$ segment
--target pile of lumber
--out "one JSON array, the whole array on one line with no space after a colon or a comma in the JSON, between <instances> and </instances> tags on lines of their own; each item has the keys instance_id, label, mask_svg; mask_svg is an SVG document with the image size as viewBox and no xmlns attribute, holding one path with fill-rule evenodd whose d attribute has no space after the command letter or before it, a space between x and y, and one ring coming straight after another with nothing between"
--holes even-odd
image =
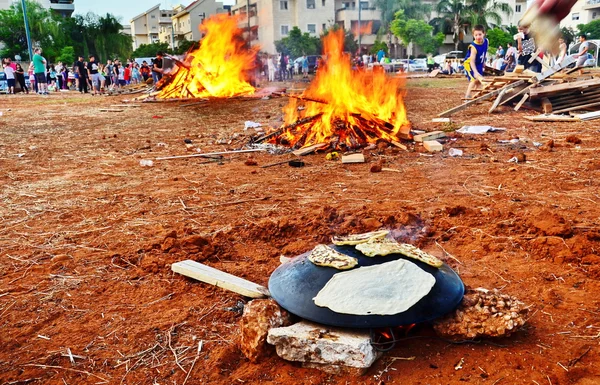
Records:
<instances>
[{"instance_id":1,"label":"pile of lumber","mask_svg":"<svg viewBox=\"0 0 600 385\"><path fill-rule=\"evenodd\" d=\"M584 69L582 75L579 68L567 68L575 63L576 59L568 57L561 64L550 67L544 64L544 70L540 73L531 72L518 67L515 72L506 74L502 76L486 77L483 87L474 94L474 98L460 105L439 114L440 117L446 117L487 100L494 100L488 111L490 113L495 112L500 105L513 105L515 111L525 108L543 113L541 115L527 118L536 121L571 121L590 120L600 116L600 112L596 114L593 113L600 110L600 73L592 69ZM577 117L570 116L575 111L594 111Z\"/></svg>"}]
</instances>

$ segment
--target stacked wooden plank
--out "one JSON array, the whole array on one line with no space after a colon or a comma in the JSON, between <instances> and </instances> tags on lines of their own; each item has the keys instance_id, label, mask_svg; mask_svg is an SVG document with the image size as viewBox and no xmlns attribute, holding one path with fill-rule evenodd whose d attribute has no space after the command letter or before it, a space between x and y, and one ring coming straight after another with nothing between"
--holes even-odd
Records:
<instances>
[{"instance_id":1,"label":"stacked wooden plank","mask_svg":"<svg viewBox=\"0 0 600 385\"><path fill-rule=\"evenodd\" d=\"M576 111L600 111L600 78L596 78L592 77L591 79L569 81L558 84L534 88L530 92L530 102L532 106L540 105L546 115L551 113L555 115L569 113Z\"/></svg>"}]
</instances>

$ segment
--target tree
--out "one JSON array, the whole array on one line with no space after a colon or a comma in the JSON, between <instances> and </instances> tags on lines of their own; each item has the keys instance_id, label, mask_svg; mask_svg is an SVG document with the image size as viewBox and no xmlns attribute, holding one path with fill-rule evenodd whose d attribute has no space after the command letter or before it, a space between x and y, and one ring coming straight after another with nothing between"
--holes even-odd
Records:
<instances>
[{"instance_id":1,"label":"tree","mask_svg":"<svg viewBox=\"0 0 600 385\"><path fill-rule=\"evenodd\" d=\"M501 45L505 48L507 47L507 43L512 43L513 41L512 35L505 31L499 28L494 28L487 31L486 36L489 41L489 47L496 48Z\"/></svg>"},{"instance_id":2,"label":"tree","mask_svg":"<svg viewBox=\"0 0 600 385\"><path fill-rule=\"evenodd\" d=\"M588 40L589 39L600 39L600 19L589 22L589 23L585 24L579 24L576 29L578 29L580 34L586 34Z\"/></svg>"},{"instance_id":3,"label":"tree","mask_svg":"<svg viewBox=\"0 0 600 385\"><path fill-rule=\"evenodd\" d=\"M387 58L388 57L389 57L388 51L389 49L388 45L386 43L379 40L376 40L370 50L371 55L372 54L376 54L381 48L385 53Z\"/></svg>"},{"instance_id":4,"label":"tree","mask_svg":"<svg viewBox=\"0 0 600 385\"><path fill-rule=\"evenodd\" d=\"M161 52L165 53L169 51L169 44L165 42L165 43L142 44L135 50L130 54L134 58L151 57L155 57L157 52Z\"/></svg>"},{"instance_id":5,"label":"tree","mask_svg":"<svg viewBox=\"0 0 600 385\"><path fill-rule=\"evenodd\" d=\"M285 37L280 40L275 42L275 44L277 51L295 58L305 55L317 55L320 51L320 42L319 38L311 36L309 33L302 33L298 27L293 27L290 31L287 37Z\"/></svg>"},{"instance_id":6,"label":"tree","mask_svg":"<svg viewBox=\"0 0 600 385\"><path fill-rule=\"evenodd\" d=\"M403 11L398 11L390 25L390 29L393 34L401 39L404 45L410 44L411 42L419 46L425 53L433 53L442 45L445 36L442 32L438 33L432 37L433 27L422 20L409 19L405 19Z\"/></svg>"},{"instance_id":7,"label":"tree","mask_svg":"<svg viewBox=\"0 0 600 385\"><path fill-rule=\"evenodd\" d=\"M388 30L389 24L394 18L397 11L403 10L406 18L411 19L423 19L430 15L432 10L431 5L419 0L376 0L376 7L382 11L382 24L385 30Z\"/></svg>"},{"instance_id":8,"label":"tree","mask_svg":"<svg viewBox=\"0 0 600 385\"><path fill-rule=\"evenodd\" d=\"M4 46L0 52L1 57L13 57L18 54L23 58L29 58L26 35L24 24L21 2L14 2L9 9L0 11L0 41L4 43ZM33 47L42 47L47 58L55 57L58 53L55 43L59 38L59 31L49 11L44 8L38 3L27 0L26 3L32 43Z\"/></svg>"},{"instance_id":9,"label":"tree","mask_svg":"<svg viewBox=\"0 0 600 385\"><path fill-rule=\"evenodd\" d=\"M495 0L470 0L471 4L467 8L467 18L472 26L479 25L483 25L486 30L499 26L502 22L502 14L509 16L513 13L512 8L506 3L502 2L498 2Z\"/></svg>"},{"instance_id":10,"label":"tree","mask_svg":"<svg viewBox=\"0 0 600 385\"><path fill-rule=\"evenodd\" d=\"M466 32L465 28L468 23L467 18L467 10L463 0L441 0L436 7L436 11L440 16L431 20L430 24L431 24L437 27L437 31L445 33L448 32L452 33L455 50L458 50L458 46L463 40Z\"/></svg>"},{"instance_id":11,"label":"tree","mask_svg":"<svg viewBox=\"0 0 600 385\"><path fill-rule=\"evenodd\" d=\"M59 61L67 64L70 65L75 62L75 51L73 47L71 46L66 46L60 51L60 55L56 58L57 63Z\"/></svg>"}]
</instances>

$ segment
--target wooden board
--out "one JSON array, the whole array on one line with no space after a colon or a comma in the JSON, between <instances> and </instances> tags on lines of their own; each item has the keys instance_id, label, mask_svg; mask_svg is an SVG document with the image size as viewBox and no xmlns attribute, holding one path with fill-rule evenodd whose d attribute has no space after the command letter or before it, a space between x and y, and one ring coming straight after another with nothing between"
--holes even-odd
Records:
<instances>
[{"instance_id":1,"label":"wooden board","mask_svg":"<svg viewBox=\"0 0 600 385\"><path fill-rule=\"evenodd\" d=\"M575 115L575 117L585 121L589 120L598 119L600 118L600 111L596 111L588 113Z\"/></svg>"},{"instance_id":2,"label":"wooden board","mask_svg":"<svg viewBox=\"0 0 600 385\"><path fill-rule=\"evenodd\" d=\"M543 80L564 69L578 60L572 56L568 56L559 64L554 66L543 72L535 76L536 81L539 82ZM567 73L569 73L568 70Z\"/></svg>"},{"instance_id":3,"label":"wooden board","mask_svg":"<svg viewBox=\"0 0 600 385\"><path fill-rule=\"evenodd\" d=\"M553 93L556 93L572 91L589 88L596 86L600 86L600 79L592 79L588 80L569 82L555 85L545 86L539 87L532 89L530 93L532 98Z\"/></svg>"},{"instance_id":4,"label":"wooden board","mask_svg":"<svg viewBox=\"0 0 600 385\"><path fill-rule=\"evenodd\" d=\"M507 88L512 88L524 84L526 80L519 80L519 81L509 84L499 89L493 91L485 95L483 95L475 99L471 100L456 107L450 109L439 114L438 113L438 117L445 117L453 114L459 111L461 111L476 103L486 100L493 97L497 95Z\"/></svg>"},{"instance_id":5,"label":"wooden board","mask_svg":"<svg viewBox=\"0 0 600 385\"><path fill-rule=\"evenodd\" d=\"M301 148L292 152L294 155L298 156L302 156L307 155L317 150L325 147L329 145L325 143L319 143L310 146Z\"/></svg>"},{"instance_id":6,"label":"wooden board","mask_svg":"<svg viewBox=\"0 0 600 385\"><path fill-rule=\"evenodd\" d=\"M592 103L578 105L574 105L570 107L561 109L560 110L556 110L555 113L559 113L572 111L586 109L591 107L595 107L600 106L600 102L596 102Z\"/></svg>"},{"instance_id":7,"label":"wooden board","mask_svg":"<svg viewBox=\"0 0 600 385\"><path fill-rule=\"evenodd\" d=\"M361 153L354 153L356 154L342 155L342 162L343 164L356 163L363 163L365 162L365 158L363 154Z\"/></svg>"},{"instance_id":8,"label":"wooden board","mask_svg":"<svg viewBox=\"0 0 600 385\"><path fill-rule=\"evenodd\" d=\"M578 118L570 117L571 116L559 115L549 115L541 114L543 115L531 116L525 116L526 119L533 121L548 122L552 122L565 121L569 122L582 121Z\"/></svg>"},{"instance_id":9,"label":"wooden board","mask_svg":"<svg viewBox=\"0 0 600 385\"><path fill-rule=\"evenodd\" d=\"M529 98L529 94L527 93L525 94L524 94L522 98L517 104L514 108L514 111L518 111L527 100Z\"/></svg>"},{"instance_id":10,"label":"wooden board","mask_svg":"<svg viewBox=\"0 0 600 385\"><path fill-rule=\"evenodd\" d=\"M544 114L548 114L552 113L552 104L549 99L545 97L546 98L542 98L541 103L542 109Z\"/></svg>"},{"instance_id":11,"label":"wooden board","mask_svg":"<svg viewBox=\"0 0 600 385\"><path fill-rule=\"evenodd\" d=\"M265 287L244 279L216 269L192 260L186 260L174 263L171 266L172 271L209 284L226 289L250 298L264 298L270 296L269 290Z\"/></svg>"},{"instance_id":12,"label":"wooden board","mask_svg":"<svg viewBox=\"0 0 600 385\"><path fill-rule=\"evenodd\" d=\"M414 139L415 142L422 142L430 140L434 140L439 138L446 137L446 133L442 131L434 131L430 132L427 132L423 134L415 135L413 139Z\"/></svg>"},{"instance_id":13,"label":"wooden board","mask_svg":"<svg viewBox=\"0 0 600 385\"><path fill-rule=\"evenodd\" d=\"M98 111L103 112L122 112L125 110L121 109L107 108L103 108Z\"/></svg>"},{"instance_id":14,"label":"wooden board","mask_svg":"<svg viewBox=\"0 0 600 385\"><path fill-rule=\"evenodd\" d=\"M430 74L429 72L429 77L436 77L441 71L438 69L433 70Z\"/></svg>"}]
</instances>

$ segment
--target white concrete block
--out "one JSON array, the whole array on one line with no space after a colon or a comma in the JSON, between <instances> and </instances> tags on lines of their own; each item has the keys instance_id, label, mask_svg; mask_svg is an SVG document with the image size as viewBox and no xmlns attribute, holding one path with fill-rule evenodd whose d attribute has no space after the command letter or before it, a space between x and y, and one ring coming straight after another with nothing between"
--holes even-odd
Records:
<instances>
[{"instance_id":1,"label":"white concrete block","mask_svg":"<svg viewBox=\"0 0 600 385\"><path fill-rule=\"evenodd\" d=\"M270 329L267 338L267 342L276 346L276 352L281 358L291 361L310 363L334 365L340 365L357 368L369 368L380 356L370 343L370 337L368 331L363 330L334 328L303 321L290 326Z\"/></svg>"}]
</instances>

